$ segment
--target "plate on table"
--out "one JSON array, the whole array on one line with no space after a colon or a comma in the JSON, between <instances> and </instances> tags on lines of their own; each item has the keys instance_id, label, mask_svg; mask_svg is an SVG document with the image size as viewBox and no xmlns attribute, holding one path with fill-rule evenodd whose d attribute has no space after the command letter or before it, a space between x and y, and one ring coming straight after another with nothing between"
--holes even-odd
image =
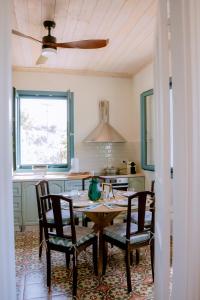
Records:
<instances>
[{"instance_id":1,"label":"plate on table","mask_svg":"<svg viewBox=\"0 0 200 300\"><path fill-rule=\"evenodd\" d=\"M63 193L64 192L58 194L67 198L71 198L70 192L65 192Z\"/></svg>"},{"instance_id":2,"label":"plate on table","mask_svg":"<svg viewBox=\"0 0 200 300\"><path fill-rule=\"evenodd\" d=\"M119 201L115 201L115 205L120 206L126 206L124 207L128 206L128 200L117 200Z\"/></svg>"},{"instance_id":3,"label":"plate on table","mask_svg":"<svg viewBox=\"0 0 200 300\"><path fill-rule=\"evenodd\" d=\"M121 194L124 195L122 196L128 197L132 196L138 192L132 191L127 191Z\"/></svg>"},{"instance_id":4,"label":"plate on table","mask_svg":"<svg viewBox=\"0 0 200 300\"><path fill-rule=\"evenodd\" d=\"M128 206L128 199L126 200L121 200L115 201L115 205L126 207ZM132 202L132 206L131 204L132 207L137 207L137 203L136 202Z\"/></svg>"},{"instance_id":5,"label":"plate on table","mask_svg":"<svg viewBox=\"0 0 200 300\"><path fill-rule=\"evenodd\" d=\"M91 201L75 201L77 202L73 202L73 207L76 208L81 208L90 206L93 202Z\"/></svg>"}]
</instances>

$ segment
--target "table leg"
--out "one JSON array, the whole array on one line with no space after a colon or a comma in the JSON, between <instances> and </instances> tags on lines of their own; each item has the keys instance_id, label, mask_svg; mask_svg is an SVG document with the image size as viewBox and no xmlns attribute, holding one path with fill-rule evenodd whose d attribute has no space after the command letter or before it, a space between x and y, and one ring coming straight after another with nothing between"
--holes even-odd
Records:
<instances>
[{"instance_id":1,"label":"table leg","mask_svg":"<svg viewBox=\"0 0 200 300\"><path fill-rule=\"evenodd\" d=\"M99 256L98 267L98 271L99 275L102 275L103 267L103 246L102 239L103 233L103 229L99 231L99 246L98 244L99 248Z\"/></svg>"},{"instance_id":2,"label":"table leg","mask_svg":"<svg viewBox=\"0 0 200 300\"><path fill-rule=\"evenodd\" d=\"M99 275L102 275L103 267L103 242L102 244L103 231L105 227L110 225L112 220L120 213L112 211L108 213L93 213L90 211L85 213L94 223L94 224L93 228L95 232L99 234L98 245L98 267L98 271Z\"/></svg>"}]
</instances>

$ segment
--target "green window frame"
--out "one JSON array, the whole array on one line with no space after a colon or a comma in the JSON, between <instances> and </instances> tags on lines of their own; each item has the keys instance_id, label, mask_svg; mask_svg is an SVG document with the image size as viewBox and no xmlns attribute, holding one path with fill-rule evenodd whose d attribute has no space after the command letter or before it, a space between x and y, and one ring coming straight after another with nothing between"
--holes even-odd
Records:
<instances>
[{"instance_id":1,"label":"green window frame","mask_svg":"<svg viewBox=\"0 0 200 300\"><path fill-rule=\"evenodd\" d=\"M148 164L147 159L147 118L147 106L148 96L152 96L153 94L153 89L150 89L150 90L143 92L140 97L141 105L141 163L142 169L150 171L154 171L155 170L155 166L150 164Z\"/></svg>"},{"instance_id":2,"label":"green window frame","mask_svg":"<svg viewBox=\"0 0 200 300\"><path fill-rule=\"evenodd\" d=\"M32 164L23 165L21 162L20 143L20 98L34 98L51 99L55 98L56 99L66 99L67 103L67 133L66 137L67 141L67 145L69 145L67 148L67 164L48 164L48 172L62 172L69 171L71 167L71 160L74 156L74 97L73 93L69 91L65 92L39 91L33 91L17 90L13 87L13 111L12 109L13 117L13 170L16 172L32 172Z\"/></svg>"},{"instance_id":3,"label":"green window frame","mask_svg":"<svg viewBox=\"0 0 200 300\"><path fill-rule=\"evenodd\" d=\"M154 93L153 89L151 89L144 92L140 95L140 102L141 108L140 106L141 112L141 165L142 169L149 171L155 171L155 165L153 164L149 164L147 158L148 147L147 138L147 106L148 96L152 96ZM170 130L170 135L171 143L173 143L173 114L171 110L170 112L171 119L170 122L171 127ZM169 83L169 88L171 94L172 92L172 79L170 76ZM171 160L171 177L173 177L173 163ZM171 148L171 150L171 159L173 152ZM172 101L172 100L173 99L169 100ZM169 104L172 105L172 103Z\"/></svg>"}]
</instances>

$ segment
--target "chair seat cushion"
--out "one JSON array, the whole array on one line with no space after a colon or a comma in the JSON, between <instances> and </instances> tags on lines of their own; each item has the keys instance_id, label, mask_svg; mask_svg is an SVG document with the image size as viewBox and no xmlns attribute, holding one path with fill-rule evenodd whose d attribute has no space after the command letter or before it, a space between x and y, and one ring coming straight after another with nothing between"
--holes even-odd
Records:
<instances>
[{"instance_id":1,"label":"chair seat cushion","mask_svg":"<svg viewBox=\"0 0 200 300\"><path fill-rule=\"evenodd\" d=\"M147 211L145 213L145 226L149 226L151 225L152 217L152 212L148 211ZM131 215L131 222L136 223L134 224L138 224L138 214L137 212L133 212Z\"/></svg>"},{"instance_id":2,"label":"chair seat cushion","mask_svg":"<svg viewBox=\"0 0 200 300\"><path fill-rule=\"evenodd\" d=\"M70 214L69 210L63 209L62 210L62 221L64 225L69 225L70 223ZM53 211L52 209L50 210L46 213L47 222L50 223L54 223ZM78 218L79 217L75 214L74 213L74 218Z\"/></svg>"},{"instance_id":3,"label":"chair seat cushion","mask_svg":"<svg viewBox=\"0 0 200 300\"><path fill-rule=\"evenodd\" d=\"M105 228L103 233L107 236L116 240L123 243L126 243L126 224L124 223L122 224L116 224L106 227ZM145 232L140 234L134 235L130 237L130 244L135 244L144 242L149 240L150 238L150 234L149 232ZM131 233L133 233L137 232L137 225L132 223L131 226Z\"/></svg>"},{"instance_id":4,"label":"chair seat cushion","mask_svg":"<svg viewBox=\"0 0 200 300\"><path fill-rule=\"evenodd\" d=\"M83 244L96 236L96 235L93 230L90 229L86 227L76 226L75 225L76 233L76 237L77 241L76 246L79 246ZM71 239L64 238L56 236L53 236L49 238L49 242L55 245L57 245L71 248L72 247L72 243ZM66 226L62 229L64 229L64 235L68 235L71 236L71 226Z\"/></svg>"}]
</instances>

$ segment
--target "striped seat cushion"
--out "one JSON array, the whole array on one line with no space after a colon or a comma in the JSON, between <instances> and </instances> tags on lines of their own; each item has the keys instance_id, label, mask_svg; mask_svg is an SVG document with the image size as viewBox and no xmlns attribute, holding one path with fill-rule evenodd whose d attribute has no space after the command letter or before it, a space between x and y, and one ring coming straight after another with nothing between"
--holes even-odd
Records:
<instances>
[{"instance_id":1,"label":"striped seat cushion","mask_svg":"<svg viewBox=\"0 0 200 300\"><path fill-rule=\"evenodd\" d=\"M149 226L151 225L152 217L152 212L148 211L147 211L145 213L145 226ZM131 215L131 222L136 223L134 224L138 224L138 214L137 212L133 212Z\"/></svg>"},{"instance_id":2,"label":"striped seat cushion","mask_svg":"<svg viewBox=\"0 0 200 300\"><path fill-rule=\"evenodd\" d=\"M106 227L105 226L104 233L105 235L114 239L120 242L125 243L126 243L126 224L124 223L122 224L116 224ZM138 234L134 236L134 235L130 237L130 243L132 244L144 242L149 240L150 238L150 233L147 232L147 233ZM137 231L137 225L132 223L131 226L131 233L133 233Z\"/></svg>"},{"instance_id":3,"label":"striped seat cushion","mask_svg":"<svg viewBox=\"0 0 200 300\"><path fill-rule=\"evenodd\" d=\"M96 236L96 235L91 229L84 227L79 226L75 226L76 231L76 235L77 241L76 246L79 246L88 241ZM49 238L49 242L55 245L57 245L71 248L72 247L72 243L71 239L64 238L55 236L53 236ZM64 229L64 234L67 235L71 236L71 226L65 226Z\"/></svg>"},{"instance_id":4,"label":"striped seat cushion","mask_svg":"<svg viewBox=\"0 0 200 300\"><path fill-rule=\"evenodd\" d=\"M64 225L66 225L70 224L70 214L69 210L65 210L67 209L63 210L62 211L62 220ZM47 222L50 223L54 223L53 211L52 209L50 210L46 213ZM75 213L74 216L74 218L77 218L78 217Z\"/></svg>"}]
</instances>

